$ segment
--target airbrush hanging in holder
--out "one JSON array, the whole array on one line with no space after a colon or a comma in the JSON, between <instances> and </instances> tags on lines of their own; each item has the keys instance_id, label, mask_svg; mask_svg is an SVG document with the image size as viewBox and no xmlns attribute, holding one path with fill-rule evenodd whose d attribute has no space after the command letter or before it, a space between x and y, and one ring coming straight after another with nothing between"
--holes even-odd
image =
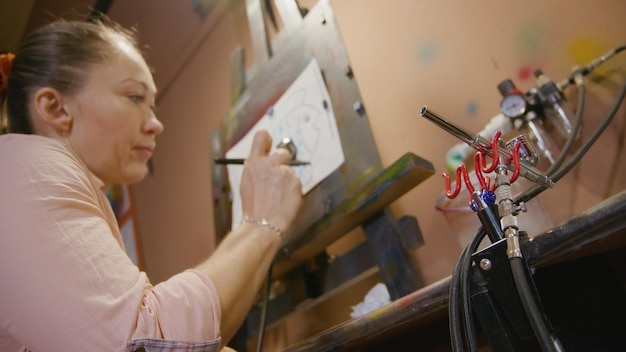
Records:
<instances>
[{"instance_id":1,"label":"airbrush hanging in holder","mask_svg":"<svg viewBox=\"0 0 626 352\"><path fill-rule=\"evenodd\" d=\"M532 272L522 252L530 238L520 227L516 215L526 210L524 204L555 184L576 165L612 121L626 94L626 83L622 88L615 104L593 134L574 151L575 142L579 139L585 100L584 77L612 56L624 50L626 46L621 46L581 68L575 68L568 78L555 84L538 69L535 73L539 85L524 94L509 80L504 80L498 87L503 97L499 113L487 128L492 135L491 141L479 134L469 133L425 107L420 111L422 116L461 140L469 147L450 149L455 155L447 159L449 169L453 160L457 163L455 186L451 187L450 176L444 172L446 196L451 199L459 196L463 182L470 194L469 205L477 214L482 226L462 253L452 276L449 301L450 333L453 351L462 351L466 345L473 352L478 349L471 306L479 317L479 321L507 321L506 328L500 323L498 327L482 326L495 351L522 351L530 339L544 351L562 351L563 347L556 332L543 310L540 297L534 285ZM573 84L578 88L578 98L573 123L561 105L565 101L564 89ZM566 140L557 154L546 137L547 126L553 126ZM473 269L485 278L486 286L470 297L471 274ZM511 191L511 186L520 176L535 184L515 198ZM502 132L493 126L510 126L524 133L508 141L501 140ZM468 168L462 162L475 150L473 161L475 177L479 186L473 186ZM550 165L544 173L535 167L542 157L548 160ZM478 247L486 236L492 245L478 252ZM495 181L490 178L490 172L495 172ZM486 158L493 159L488 166Z\"/></svg>"}]
</instances>

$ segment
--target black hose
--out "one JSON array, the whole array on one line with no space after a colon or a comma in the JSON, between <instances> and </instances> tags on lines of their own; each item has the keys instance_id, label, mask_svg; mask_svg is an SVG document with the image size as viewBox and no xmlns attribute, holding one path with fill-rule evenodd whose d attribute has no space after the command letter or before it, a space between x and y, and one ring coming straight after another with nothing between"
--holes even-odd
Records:
<instances>
[{"instance_id":1,"label":"black hose","mask_svg":"<svg viewBox=\"0 0 626 352\"><path fill-rule=\"evenodd\" d=\"M471 242L465 248L458 260L451 278L449 298L449 326L452 349L456 352L464 350L464 346L463 335L468 346L471 351L478 351L471 309L469 289L470 287L470 279L471 257L487 234L481 227ZM463 313L463 318L461 318L461 310ZM465 331L462 330L465 325Z\"/></svg>"},{"instance_id":2,"label":"black hose","mask_svg":"<svg viewBox=\"0 0 626 352\"><path fill-rule=\"evenodd\" d=\"M543 351L546 352L559 352L560 350L550 334L546 326L541 313L535 302L533 293L528 282L526 275L524 259L520 257L514 257L509 260L515 283L521 300L532 328Z\"/></svg>"},{"instance_id":3,"label":"black hose","mask_svg":"<svg viewBox=\"0 0 626 352\"><path fill-rule=\"evenodd\" d=\"M553 165L546 171L546 175L550 177L559 169L566 159L570 153L581 127L582 123L585 99L585 87L581 78L577 83L578 97L577 105L576 109L575 120L574 126L559 156Z\"/></svg>"},{"instance_id":4,"label":"black hose","mask_svg":"<svg viewBox=\"0 0 626 352\"><path fill-rule=\"evenodd\" d=\"M554 174L561 166L569 154L582 124L584 106L585 96L585 89L582 80L577 80L578 96L574 128L571 132L559 156L546 172L547 177L551 178ZM524 193L516 203L528 201L548 188L544 185L538 185L532 188L531 188Z\"/></svg>"},{"instance_id":5,"label":"black hose","mask_svg":"<svg viewBox=\"0 0 626 352\"><path fill-rule=\"evenodd\" d=\"M603 122L598 127L586 143L577 151L568 164L556 172L552 178L556 182L569 172L580 160L593 145L612 121L620 107L626 95L626 81L625 81L619 94L615 104L613 105L611 110Z\"/></svg>"},{"instance_id":6,"label":"black hose","mask_svg":"<svg viewBox=\"0 0 626 352\"><path fill-rule=\"evenodd\" d=\"M569 77L559 84L560 90L567 86L574 83L577 75L585 76L590 73L601 64L613 56L617 54L626 49L626 44L621 46L617 47L601 57L592 61L591 63L583 67L578 68L571 73Z\"/></svg>"},{"instance_id":7,"label":"black hose","mask_svg":"<svg viewBox=\"0 0 626 352\"><path fill-rule=\"evenodd\" d=\"M620 107L626 95L626 81L625 81L615 103L603 121L589 139L572 157L564 167L557 171L554 171L552 175L547 176L556 183L560 179L575 166L591 147L612 121ZM545 190L548 186L540 185L532 187L514 201L515 205L522 202L526 202L535 197Z\"/></svg>"},{"instance_id":8,"label":"black hose","mask_svg":"<svg viewBox=\"0 0 626 352\"><path fill-rule=\"evenodd\" d=\"M460 299L459 295L460 289L460 276L462 259L466 250L470 247L466 247L456 263L450 282L449 297L449 327L452 350L455 352L459 352L464 350L462 330L459 307Z\"/></svg>"},{"instance_id":9,"label":"black hose","mask_svg":"<svg viewBox=\"0 0 626 352\"><path fill-rule=\"evenodd\" d=\"M267 320L267 316L269 307L270 294L271 290L271 280L272 276L273 262L269 268L268 272L264 286L264 291L262 307L260 323L259 327L256 351L261 352L263 344Z\"/></svg>"},{"instance_id":10,"label":"black hose","mask_svg":"<svg viewBox=\"0 0 626 352\"><path fill-rule=\"evenodd\" d=\"M476 336L472 311L471 306L471 294L470 290L471 280L472 256L477 250L480 244L488 234L482 227L478 234L474 237L469 245L462 262L461 273L461 297L467 342L468 347L470 351L474 352L478 351L478 344L476 340Z\"/></svg>"}]
</instances>

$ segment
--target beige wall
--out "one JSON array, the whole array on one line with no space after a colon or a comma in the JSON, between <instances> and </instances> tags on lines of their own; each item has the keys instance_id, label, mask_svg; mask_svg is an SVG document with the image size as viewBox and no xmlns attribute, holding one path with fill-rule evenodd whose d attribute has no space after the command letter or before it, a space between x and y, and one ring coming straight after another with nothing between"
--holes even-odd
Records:
<instances>
[{"instance_id":1,"label":"beige wall","mask_svg":"<svg viewBox=\"0 0 626 352\"><path fill-rule=\"evenodd\" d=\"M501 1L331 0L365 105L384 166L388 166L408 150L433 162L437 173L445 171L444 153L458 140L418 116L420 108L425 105L466 129L477 132L497 113L500 99L496 86L503 79L510 78L526 92L536 81L525 74L539 68L556 81L565 77L575 65L583 65L617 46L626 44L626 2L619 0L579 1ZM110 15L125 24L139 23L144 42L152 47L148 60L157 68L155 77L162 91L158 101L159 115L167 127L154 158L155 174L134 187L146 268L153 281L160 281L204 258L214 247L210 136L229 109L229 58L236 46L250 47L243 0L222 2L210 16L202 20L191 11L187 2L179 2L175 12L168 1L116 1ZM623 106L616 119L579 168L546 194L536 209L545 209L551 221L558 223L612 194L625 189L626 153L623 141L625 112ZM435 175L392 205L395 215L415 215L420 223L426 243L414 253L427 284L450 275L461 249L450 221L434 208L443 188L442 178ZM606 63L588 84L587 112L583 136L588 136L605 114L626 74L626 53ZM356 290L351 299L359 301L365 287ZM470 215L470 228L477 228L477 220ZM288 336L282 343L294 343ZM343 315L350 309L341 309Z\"/></svg>"}]
</instances>

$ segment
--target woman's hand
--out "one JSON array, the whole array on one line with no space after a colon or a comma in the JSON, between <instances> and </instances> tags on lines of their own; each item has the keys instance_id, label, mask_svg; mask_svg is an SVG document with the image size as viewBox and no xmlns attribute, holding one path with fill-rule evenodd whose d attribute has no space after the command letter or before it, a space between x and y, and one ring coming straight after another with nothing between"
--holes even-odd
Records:
<instances>
[{"instance_id":1,"label":"woman's hand","mask_svg":"<svg viewBox=\"0 0 626 352\"><path fill-rule=\"evenodd\" d=\"M208 276L214 284L220 299L222 315L220 327L223 343L229 341L241 325L255 301L257 293L264 281L281 243L278 236L268 236L272 226L260 226L245 223L234 228L229 235L225 237L211 257L196 269ZM274 154L268 155L272 145L271 136L265 131L259 131L254 136L250 153L244 164L240 188L243 215L260 221L264 219L285 233L297 214L302 202L301 182L287 164L291 157L288 151L279 148Z\"/></svg>"},{"instance_id":2,"label":"woman's hand","mask_svg":"<svg viewBox=\"0 0 626 352\"><path fill-rule=\"evenodd\" d=\"M262 130L255 133L250 153L245 162L240 187L243 215L259 220L264 219L284 231L288 229L297 214L302 202L301 182L288 165L291 156L287 150L279 148L272 155L268 155L272 145L272 140L267 131Z\"/></svg>"}]
</instances>

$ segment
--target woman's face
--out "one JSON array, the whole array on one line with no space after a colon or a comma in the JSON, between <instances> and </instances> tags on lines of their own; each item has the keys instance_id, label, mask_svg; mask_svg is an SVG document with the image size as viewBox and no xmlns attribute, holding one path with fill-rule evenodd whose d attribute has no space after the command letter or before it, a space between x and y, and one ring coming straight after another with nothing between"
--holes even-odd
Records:
<instances>
[{"instance_id":1,"label":"woman's face","mask_svg":"<svg viewBox=\"0 0 626 352\"><path fill-rule=\"evenodd\" d=\"M154 113L156 89L150 70L141 55L124 39L120 38L114 41L115 51L100 64L94 65L87 77L87 81L83 88L69 98L72 114L72 126L67 138L70 145L91 171L106 183L127 184L138 182L145 177L148 171L148 161L151 157L156 146L155 137L163 131L163 126Z\"/></svg>"}]
</instances>

